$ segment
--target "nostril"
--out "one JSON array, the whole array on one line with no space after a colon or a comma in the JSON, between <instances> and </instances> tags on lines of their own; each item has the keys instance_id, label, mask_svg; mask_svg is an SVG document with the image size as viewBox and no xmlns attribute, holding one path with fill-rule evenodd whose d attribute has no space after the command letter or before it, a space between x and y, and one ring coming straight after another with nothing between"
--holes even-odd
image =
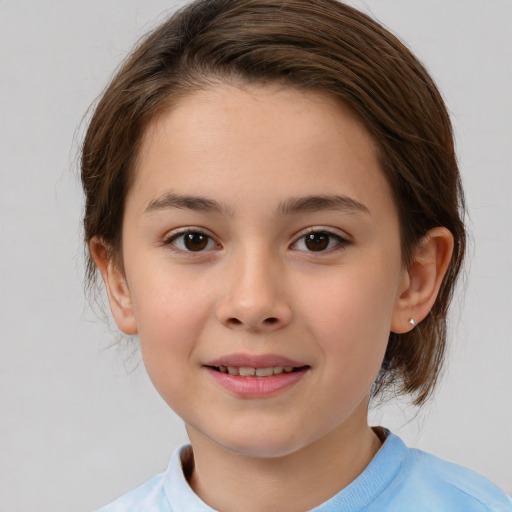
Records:
<instances>
[{"instance_id":1,"label":"nostril","mask_svg":"<svg viewBox=\"0 0 512 512\"><path fill-rule=\"evenodd\" d=\"M244 322L235 317L230 317L227 322L232 326L239 326L243 324ZM278 323L278 319L275 317L269 317L263 320L263 324L268 325L274 325L272 324Z\"/></svg>"}]
</instances>

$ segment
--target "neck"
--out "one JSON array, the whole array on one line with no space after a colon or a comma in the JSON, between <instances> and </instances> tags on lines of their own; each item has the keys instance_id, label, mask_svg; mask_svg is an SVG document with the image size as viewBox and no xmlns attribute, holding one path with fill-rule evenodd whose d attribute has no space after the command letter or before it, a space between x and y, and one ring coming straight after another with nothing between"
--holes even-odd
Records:
<instances>
[{"instance_id":1,"label":"neck","mask_svg":"<svg viewBox=\"0 0 512 512\"><path fill-rule=\"evenodd\" d=\"M219 446L192 429L188 428L194 454L194 468L190 477L190 485L202 500L213 508L225 512L244 510L246 512L260 511L266 508L275 509L278 502L280 511L285 512L311 509L327 500L349 484L363 471L380 448L381 442L370 427L355 429L343 425L323 438L288 455L270 458L249 457L231 452Z\"/></svg>"}]
</instances>

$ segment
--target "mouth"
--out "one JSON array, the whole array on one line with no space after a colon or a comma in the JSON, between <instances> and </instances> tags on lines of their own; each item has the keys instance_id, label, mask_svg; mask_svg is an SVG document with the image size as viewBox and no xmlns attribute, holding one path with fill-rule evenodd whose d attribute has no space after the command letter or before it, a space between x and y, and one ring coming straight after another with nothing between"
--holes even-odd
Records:
<instances>
[{"instance_id":1,"label":"mouth","mask_svg":"<svg viewBox=\"0 0 512 512\"><path fill-rule=\"evenodd\" d=\"M259 378L265 378L283 374L289 374L295 372L308 370L309 366L308 365L298 366L277 366L261 367L237 366L228 366L221 365L217 366L207 366L211 369L220 373L236 376Z\"/></svg>"},{"instance_id":2,"label":"mouth","mask_svg":"<svg viewBox=\"0 0 512 512\"><path fill-rule=\"evenodd\" d=\"M244 353L238 353L224 356L215 360L208 361L203 367L214 381L232 396L244 399L264 399L273 397L294 388L306 379L312 367L302 361L293 360L280 355L270 354L257 355Z\"/></svg>"}]
</instances>

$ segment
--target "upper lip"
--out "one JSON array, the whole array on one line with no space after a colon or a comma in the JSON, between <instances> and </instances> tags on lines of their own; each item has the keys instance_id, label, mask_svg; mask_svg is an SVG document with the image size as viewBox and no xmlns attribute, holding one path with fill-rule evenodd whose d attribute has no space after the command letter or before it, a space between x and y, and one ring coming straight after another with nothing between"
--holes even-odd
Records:
<instances>
[{"instance_id":1,"label":"upper lip","mask_svg":"<svg viewBox=\"0 0 512 512\"><path fill-rule=\"evenodd\" d=\"M224 366L258 368L281 367L301 367L308 366L306 363L278 355L272 354L255 355L240 353L234 353L228 355L219 357L204 364L204 366L217 367Z\"/></svg>"}]
</instances>

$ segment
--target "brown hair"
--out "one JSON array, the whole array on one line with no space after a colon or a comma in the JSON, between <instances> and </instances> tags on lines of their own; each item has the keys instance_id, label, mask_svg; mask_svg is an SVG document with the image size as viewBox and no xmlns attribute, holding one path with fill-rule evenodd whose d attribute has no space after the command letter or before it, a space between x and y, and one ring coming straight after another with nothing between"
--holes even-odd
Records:
<instances>
[{"instance_id":1,"label":"brown hair","mask_svg":"<svg viewBox=\"0 0 512 512\"><path fill-rule=\"evenodd\" d=\"M391 388L401 394L412 394L415 404L421 404L429 397L439 377L445 351L447 311L465 252L465 231L461 215L464 211L464 200L456 160L450 119L440 94L425 68L397 38L368 16L336 0L202 0L194 2L175 14L146 37L127 59L101 97L90 122L83 146L81 162L82 181L86 196L84 222L86 243L96 235L110 248L112 257L120 257L121 235L124 201L132 176L139 147L148 123L182 97L219 80L239 83L278 82L292 87L319 90L337 98L357 114L377 143L382 169L392 189L399 213L403 260L407 264L416 245L429 229L444 225L453 235L455 244L453 257L434 306L426 318L413 331L403 334L391 333L384 361L373 390L374 397ZM89 254L88 281L95 279L95 265Z\"/></svg>"}]
</instances>

